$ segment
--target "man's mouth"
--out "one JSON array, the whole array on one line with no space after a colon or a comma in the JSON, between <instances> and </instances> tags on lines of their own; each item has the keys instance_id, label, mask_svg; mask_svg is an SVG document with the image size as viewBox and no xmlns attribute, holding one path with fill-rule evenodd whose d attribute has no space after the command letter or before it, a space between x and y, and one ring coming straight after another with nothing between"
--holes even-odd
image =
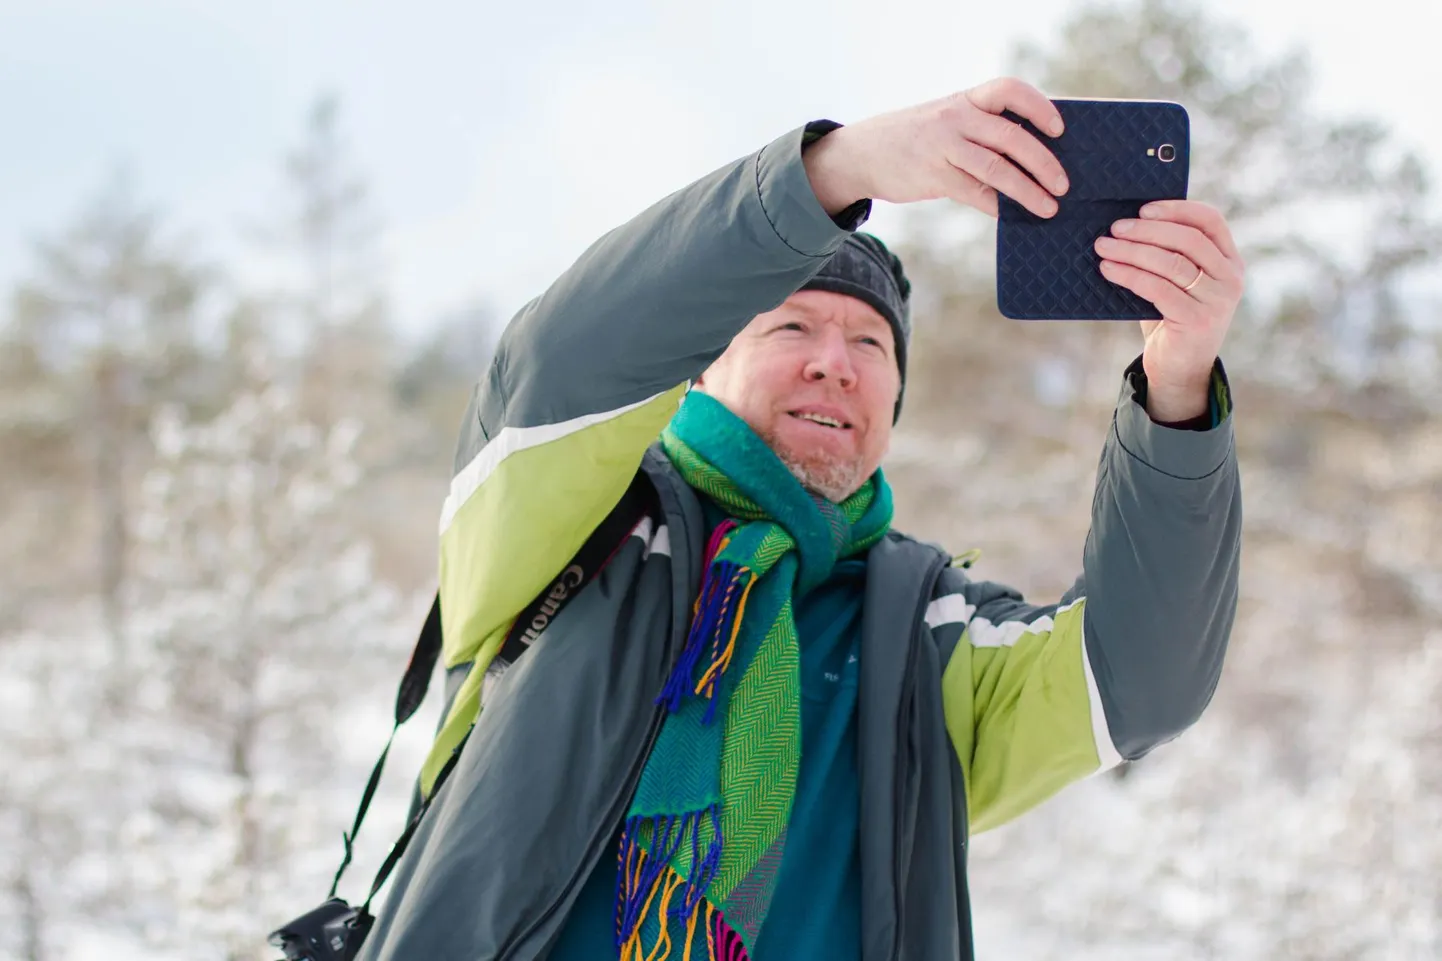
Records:
<instances>
[{"instance_id":1,"label":"man's mouth","mask_svg":"<svg viewBox=\"0 0 1442 961\"><path fill-rule=\"evenodd\" d=\"M848 430L854 426L849 422L842 421L825 415L809 412L790 411L789 414L794 418L811 422L833 429Z\"/></svg>"}]
</instances>

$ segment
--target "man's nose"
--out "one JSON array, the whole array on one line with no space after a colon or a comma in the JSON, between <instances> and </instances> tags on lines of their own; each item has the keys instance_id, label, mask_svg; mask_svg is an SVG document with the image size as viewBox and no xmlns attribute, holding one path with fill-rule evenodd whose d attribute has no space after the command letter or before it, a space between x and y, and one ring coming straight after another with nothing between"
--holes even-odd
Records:
<instances>
[{"instance_id":1,"label":"man's nose","mask_svg":"<svg viewBox=\"0 0 1442 961\"><path fill-rule=\"evenodd\" d=\"M855 385L856 375L848 349L845 334L841 331L834 328L829 328L818 336L814 353L806 365L804 375L807 380L816 381L835 379L842 388L849 388Z\"/></svg>"}]
</instances>

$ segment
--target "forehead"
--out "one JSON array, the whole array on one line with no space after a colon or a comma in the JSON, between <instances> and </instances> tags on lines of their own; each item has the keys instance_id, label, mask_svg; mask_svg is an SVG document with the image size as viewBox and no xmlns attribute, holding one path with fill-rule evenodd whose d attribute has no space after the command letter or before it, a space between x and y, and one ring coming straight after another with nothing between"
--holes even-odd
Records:
<instances>
[{"instance_id":1,"label":"forehead","mask_svg":"<svg viewBox=\"0 0 1442 961\"><path fill-rule=\"evenodd\" d=\"M863 330L884 331L890 336L890 324L876 309L864 301L854 297L830 291L805 290L792 293L775 313L790 313L803 315L811 319L838 323L850 328Z\"/></svg>"}]
</instances>

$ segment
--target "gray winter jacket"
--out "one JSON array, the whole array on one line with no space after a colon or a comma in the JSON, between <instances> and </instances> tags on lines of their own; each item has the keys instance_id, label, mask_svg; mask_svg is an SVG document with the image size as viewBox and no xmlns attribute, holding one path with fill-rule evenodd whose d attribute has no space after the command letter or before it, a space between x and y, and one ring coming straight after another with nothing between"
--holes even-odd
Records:
<instances>
[{"instance_id":1,"label":"gray winter jacket","mask_svg":"<svg viewBox=\"0 0 1442 961\"><path fill-rule=\"evenodd\" d=\"M468 411L441 525L441 601L451 701L420 785L429 793L443 764L461 748L397 871L362 955L363 961L528 961L546 958L582 885L608 848L662 719L655 699L685 638L705 537L700 503L654 443L688 386L754 315L773 308L807 281L861 218L833 222L815 199L801 161L802 149L830 127L810 124L680 190L596 242L552 287L513 319ZM1081 576L1057 604L1034 606L1008 587L972 579L940 549L893 531L869 554L863 612L859 713L863 959L971 958L966 862L968 833L1003 823L1073 783L1175 737L1200 716L1217 683L1236 606L1241 508L1227 385L1218 365L1219 424L1209 431L1178 431L1152 424L1140 402L1144 377L1136 364L1127 371L1101 456ZM603 569L502 673L493 661L522 607L569 576L564 569L640 470L655 489L655 504Z\"/></svg>"}]
</instances>

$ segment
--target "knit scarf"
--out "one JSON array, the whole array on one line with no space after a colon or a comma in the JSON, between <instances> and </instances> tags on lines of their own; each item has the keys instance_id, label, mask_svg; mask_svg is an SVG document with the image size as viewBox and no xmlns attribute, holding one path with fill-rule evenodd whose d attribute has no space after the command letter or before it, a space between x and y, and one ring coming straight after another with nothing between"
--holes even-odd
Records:
<instances>
[{"instance_id":1,"label":"knit scarf","mask_svg":"<svg viewBox=\"0 0 1442 961\"><path fill-rule=\"evenodd\" d=\"M661 437L662 447L687 482L731 517L712 531L703 559L705 570L683 651L657 700L667 711L623 825L617 883L616 945L622 961L661 961L670 957L691 961L693 944L704 944L708 961L746 961L765 920L784 850L801 752L799 649L792 601L827 580L837 560L866 550L886 533L892 518L891 492L880 470L840 506L806 491L750 426L709 395L692 390Z\"/></svg>"}]
</instances>

